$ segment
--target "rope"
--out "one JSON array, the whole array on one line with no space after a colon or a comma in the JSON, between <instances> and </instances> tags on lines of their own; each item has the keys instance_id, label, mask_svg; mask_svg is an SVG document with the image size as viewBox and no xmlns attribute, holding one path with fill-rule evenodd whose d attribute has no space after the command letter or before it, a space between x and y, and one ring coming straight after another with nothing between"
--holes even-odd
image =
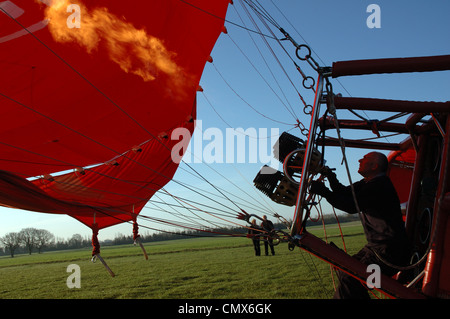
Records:
<instances>
[{"instance_id":1,"label":"rope","mask_svg":"<svg viewBox=\"0 0 450 319\"><path fill-rule=\"evenodd\" d=\"M337 134L340 147L343 157L343 161L345 165L346 171L348 178L352 195L356 210L362 222L361 213L357 200L352 180L345 152L345 146L344 141L341 136L339 124L336 111L334 104L333 93L331 83L327 81L327 89L328 99L327 104L328 110L334 119Z\"/></svg>"},{"instance_id":2,"label":"rope","mask_svg":"<svg viewBox=\"0 0 450 319\"><path fill-rule=\"evenodd\" d=\"M347 252L346 246L343 233L342 230L340 222L337 215L334 207L332 207L333 212L335 217L336 218L340 233L344 249L345 252Z\"/></svg>"},{"instance_id":3,"label":"rope","mask_svg":"<svg viewBox=\"0 0 450 319\"><path fill-rule=\"evenodd\" d=\"M295 91L301 96L301 95L293 81L288 74L286 70L283 66L277 55L275 53L273 49L265 38L262 38L262 39L280 68L283 72ZM280 40L276 39L276 41L280 47L285 53L289 59L293 62L296 67L297 71L301 69L296 64L294 60L287 51L282 44ZM275 36L274 32L270 29L265 20L259 16L261 22L269 31L275 38ZM259 28L258 27L254 21L249 13L248 14L248 15L253 22L255 26L255 27ZM291 109L294 114L295 112L291 105ZM245 7L243 8L247 11ZM305 77L304 73L302 75ZM303 97L302 100L303 102Z\"/></svg>"},{"instance_id":4,"label":"rope","mask_svg":"<svg viewBox=\"0 0 450 319\"><path fill-rule=\"evenodd\" d=\"M184 0L178 0L188 5L205 13L209 15L222 21L226 22L230 24L248 31L251 32L259 34L265 37L271 38L271 36L260 33L254 30L252 30L227 19L220 17L209 12L190 3Z\"/></svg>"},{"instance_id":5,"label":"rope","mask_svg":"<svg viewBox=\"0 0 450 319\"><path fill-rule=\"evenodd\" d=\"M431 249L431 243L427 250L424 254L416 263L406 266L398 266L391 263L386 260L379 254L373 249L371 249L379 260L386 265L397 270L402 271L409 270L414 268L421 264L427 257Z\"/></svg>"},{"instance_id":6,"label":"rope","mask_svg":"<svg viewBox=\"0 0 450 319\"><path fill-rule=\"evenodd\" d=\"M223 216L227 216L234 217L236 212L230 212L223 210L221 210L211 206L175 196L163 188L161 190L162 194L168 195L175 200L182 206L178 205L176 207L184 208L188 210L193 214L198 217L199 216L192 212L192 208L190 208L185 205L183 207L183 201L185 203L190 202L196 205L200 205L210 208L208 209L217 210L214 212L208 212L191 204L188 204L196 210L206 213L212 216L222 215L216 211L223 211ZM151 203L156 206L155 202L156 203L164 204L169 206L173 208L176 205L163 201L161 198L162 202L158 202L154 200L150 200ZM72 185L75 187L84 187L86 186L72 184L72 183L63 182L55 181L59 183L66 185ZM128 195L123 195L127 197L134 198L141 200L147 200L145 199L134 196ZM125 213L127 212L110 209L108 209L112 212L116 212ZM113 192L105 191L107 190L93 189L102 192L111 193ZM218 226L213 223L204 219L204 218L199 217L204 221L208 222L215 226ZM158 207L162 211L170 213L169 211ZM188 216L180 214L185 218L190 219ZM92 187L88 189L93 190ZM206 198L212 199L206 196ZM149 208L148 206L143 206Z\"/></svg>"},{"instance_id":7,"label":"rope","mask_svg":"<svg viewBox=\"0 0 450 319\"><path fill-rule=\"evenodd\" d=\"M136 220L137 219L135 214L134 213L134 205L133 208L133 231L132 229L133 235L133 240L135 241L140 237L139 232L139 228L138 224Z\"/></svg>"},{"instance_id":8,"label":"rope","mask_svg":"<svg viewBox=\"0 0 450 319\"><path fill-rule=\"evenodd\" d=\"M98 225L97 223L93 223L92 227L91 227L93 232L92 237L92 244L93 248L92 252L92 256L96 256L96 255L100 254L100 244L98 238L98 231L99 233Z\"/></svg>"},{"instance_id":9,"label":"rope","mask_svg":"<svg viewBox=\"0 0 450 319\"><path fill-rule=\"evenodd\" d=\"M294 108L290 105L289 101L286 97L281 87L273 73L269 65L261 52L258 47L252 36L251 38L255 46L263 60L267 68L270 72L275 81L283 94L286 100L287 104L289 104L290 110L287 108L286 104L282 103L295 119L297 119ZM277 63L296 92L301 96L295 85L287 73L285 69L279 60L277 56L268 42L266 38L263 37L262 40L263 41ZM289 55L278 39L277 40L274 33L268 26L263 18L257 14L260 20L267 29L273 36L277 42L284 51L290 60L291 59L293 61L292 57ZM251 22L253 23L254 27L260 30L256 22L250 13L245 5L242 5L243 8ZM250 62L251 64L250 58L246 57ZM242 17L241 20L243 22Z\"/></svg>"},{"instance_id":10,"label":"rope","mask_svg":"<svg viewBox=\"0 0 450 319\"><path fill-rule=\"evenodd\" d=\"M229 83L218 69L214 63L212 63L213 67L224 82L235 95L254 111L261 116L267 119L280 124L287 125L293 125L293 124L277 120L271 117L266 115L259 111L243 98ZM219 114L216 110L212 105L203 92L203 94L208 102L211 106L213 109L222 120L224 122L229 126L231 127ZM276 94L274 90L270 87L269 83L263 78L265 82L274 93L275 94ZM283 104L283 102L277 95L277 96ZM262 75L257 71L260 76L262 77ZM256 68L252 63L252 65L256 70Z\"/></svg>"}]
</instances>

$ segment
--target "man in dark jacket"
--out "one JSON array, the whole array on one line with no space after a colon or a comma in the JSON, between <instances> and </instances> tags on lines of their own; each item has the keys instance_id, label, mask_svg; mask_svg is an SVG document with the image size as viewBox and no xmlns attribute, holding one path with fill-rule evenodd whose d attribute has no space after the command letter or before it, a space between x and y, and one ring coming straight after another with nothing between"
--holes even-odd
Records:
<instances>
[{"instance_id":1,"label":"man in dark jacket","mask_svg":"<svg viewBox=\"0 0 450 319\"><path fill-rule=\"evenodd\" d=\"M387 175L388 161L384 154L377 152L372 152L365 155L359 162L360 166L358 172L364 179L353 184L354 191L366 237L367 243L354 257L366 264L377 264L380 268L382 273L388 276L394 275L398 271L386 265L383 261L393 265L405 266L410 256L410 250L402 218L399 199L396 191L391 181ZM328 170L325 174L329 181L332 192L322 182L313 182L310 191L326 198L328 202L336 208L352 214L358 213L353 194L350 186L343 186L337 179L335 174ZM339 272L340 284L333 298L369 298L367 290L360 281L345 273Z\"/></svg>"},{"instance_id":2,"label":"man in dark jacket","mask_svg":"<svg viewBox=\"0 0 450 319\"><path fill-rule=\"evenodd\" d=\"M263 215L263 220L261 226L264 231L265 231L266 235L264 239L265 255L268 256L268 246L270 246L271 251L272 255L276 255L275 254L273 243L273 239L271 237L271 233L274 229L274 227L273 223L269 220L268 220L266 215Z\"/></svg>"},{"instance_id":3,"label":"man in dark jacket","mask_svg":"<svg viewBox=\"0 0 450 319\"><path fill-rule=\"evenodd\" d=\"M247 237L252 239L252 240L254 247L255 252L255 256L260 256L261 254L260 242L261 228L256 224L256 220L254 218L251 223L252 224L251 227L248 228L248 233Z\"/></svg>"}]
</instances>

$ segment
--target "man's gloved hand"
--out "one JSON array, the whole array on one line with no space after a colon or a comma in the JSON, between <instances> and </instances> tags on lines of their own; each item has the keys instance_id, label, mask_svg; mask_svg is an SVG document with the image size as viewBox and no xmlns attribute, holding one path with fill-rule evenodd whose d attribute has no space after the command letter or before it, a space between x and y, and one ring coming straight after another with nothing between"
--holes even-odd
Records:
<instances>
[{"instance_id":1,"label":"man's gloved hand","mask_svg":"<svg viewBox=\"0 0 450 319\"><path fill-rule=\"evenodd\" d=\"M336 178L336 174L334 173L332 169L326 166L325 166L321 169L320 173L325 177L329 179L330 178Z\"/></svg>"},{"instance_id":2,"label":"man's gloved hand","mask_svg":"<svg viewBox=\"0 0 450 319\"><path fill-rule=\"evenodd\" d=\"M312 181L311 184L310 189L310 193L316 194L325 197L331 193L331 192L322 182L316 181Z\"/></svg>"},{"instance_id":3,"label":"man's gloved hand","mask_svg":"<svg viewBox=\"0 0 450 319\"><path fill-rule=\"evenodd\" d=\"M326 166L324 166L321 170L321 172L322 176L326 177L330 183L331 188L333 189L335 185L339 184L339 182L336 175L333 171L333 170Z\"/></svg>"}]
</instances>

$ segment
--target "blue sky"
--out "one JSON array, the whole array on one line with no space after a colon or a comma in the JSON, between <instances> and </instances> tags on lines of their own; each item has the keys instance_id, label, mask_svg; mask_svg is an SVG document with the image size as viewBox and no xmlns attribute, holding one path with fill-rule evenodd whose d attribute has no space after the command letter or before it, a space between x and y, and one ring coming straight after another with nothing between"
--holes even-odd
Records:
<instances>
[{"instance_id":1,"label":"blue sky","mask_svg":"<svg viewBox=\"0 0 450 319\"><path fill-rule=\"evenodd\" d=\"M321 66L331 66L334 61L360 59L421 56L450 54L450 21L448 17L450 2L445 0L419 1L398 0L394 1L330 0L314 1L292 0L259 1L277 22L300 44L307 42L313 50L313 56ZM302 87L300 74L295 70L292 62L273 39L266 39L289 76L289 80L259 36L226 21L228 33L221 35L212 53L214 64L207 64L200 84L204 91L198 94L198 119L202 121L203 134L210 127L225 133L226 128L251 128L283 131L292 129L295 119L287 109L293 108L300 121L308 128L310 118L302 112L303 107L294 86L309 105L313 103L313 93ZM347 96L428 101L450 101L450 71L430 73L417 73L393 75L370 75L355 77L345 77L332 81L334 92ZM251 184L263 163L214 163L210 165L191 163L193 167L213 184L241 197L258 205L268 207L290 219L293 215L293 208L277 205L257 192ZM75 220L64 215L53 215L25 212L1 208L0 213L0 236L27 227L48 229L58 237L68 238L77 233L87 236L91 236L91 230ZM201 187L213 197L218 193L214 188L194 177L184 163L175 176L177 180ZM239 0L235 0L234 6L230 5L227 20L254 30ZM337 168L338 176L344 184L348 181L342 164L342 155L338 148L329 148L325 157L329 166ZM365 21L370 14L366 10L369 4L378 4L381 10L381 29L369 29ZM192 193L175 183L170 183L166 190L175 195L204 203L205 199ZM131 234L131 226L127 224L100 230L99 239L113 238L116 233ZM357 162L368 150L348 150L347 155L354 180L361 178L356 174ZM153 203L140 214L174 219L173 215L163 215ZM316 73L304 62L296 60L305 74L316 78ZM382 119L392 114L374 115L370 112L361 113L365 118ZM295 58L295 48L285 40L284 46L291 57ZM170 229L165 225L154 225L142 220L142 225L162 229ZM338 118L354 118L348 111L339 111ZM257 43L270 67L269 71L253 41ZM343 131L344 138L360 138L352 133ZM291 130L292 134L301 136L298 130ZM275 35L281 39L281 34L274 28ZM224 201L225 205L235 209L231 203ZM277 7L283 12L284 16L279 13ZM263 34L269 34L263 27ZM141 232L149 231L141 227ZM397 139L388 138L391 142Z\"/></svg>"}]
</instances>

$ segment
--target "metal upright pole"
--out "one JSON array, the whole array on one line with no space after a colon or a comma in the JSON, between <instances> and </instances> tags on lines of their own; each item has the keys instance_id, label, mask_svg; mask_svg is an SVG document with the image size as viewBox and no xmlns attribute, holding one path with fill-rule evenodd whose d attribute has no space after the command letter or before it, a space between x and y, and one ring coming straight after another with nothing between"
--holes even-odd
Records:
<instances>
[{"instance_id":1,"label":"metal upright pole","mask_svg":"<svg viewBox=\"0 0 450 319\"><path fill-rule=\"evenodd\" d=\"M306 191L308 180L308 176L310 161L313 150L315 139L315 132L316 128L317 128L320 110L320 102L322 97L324 77L320 72L318 77L316 90L310 125L307 142L306 149L304 157L301 177L297 199L293 223L291 231L291 235L294 236L300 233L302 229L303 213L306 195Z\"/></svg>"}]
</instances>

